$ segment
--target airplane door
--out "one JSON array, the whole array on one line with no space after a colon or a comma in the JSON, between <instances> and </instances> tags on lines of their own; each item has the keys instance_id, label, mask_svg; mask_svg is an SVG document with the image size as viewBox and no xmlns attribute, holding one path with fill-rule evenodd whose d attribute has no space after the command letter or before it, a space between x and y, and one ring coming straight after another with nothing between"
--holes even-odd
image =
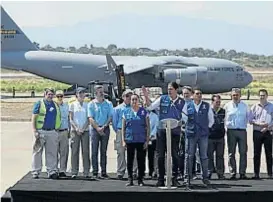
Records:
<instances>
[{"instance_id":1,"label":"airplane door","mask_svg":"<svg viewBox=\"0 0 273 202\"><path fill-rule=\"evenodd\" d=\"M197 85L203 84L207 83L208 79L208 71L206 67L196 67L197 73Z\"/></svg>"}]
</instances>

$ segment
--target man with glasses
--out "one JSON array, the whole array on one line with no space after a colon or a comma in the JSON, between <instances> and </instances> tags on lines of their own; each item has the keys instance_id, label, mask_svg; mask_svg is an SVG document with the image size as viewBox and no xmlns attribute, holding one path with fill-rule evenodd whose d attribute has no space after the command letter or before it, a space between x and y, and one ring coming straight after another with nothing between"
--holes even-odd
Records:
<instances>
[{"instance_id":1,"label":"man with glasses","mask_svg":"<svg viewBox=\"0 0 273 202\"><path fill-rule=\"evenodd\" d=\"M91 133L92 149L92 158L93 176L98 179L98 150L100 146L100 152L101 158L100 162L101 166L101 178L108 178L106 167L107 165L107 150L110 132L109 125L112 119L113 111L113 106L111 102L104 98L104 89L102 85L96 85L95 88L96 94L96 98L88 104L88 113L89 121L91 125L91 130L90 135Z\"/></svg>"},{"instance_id":2,"label":"man with glasses","mask_svg":"<svg viewBox=\"0 0 273 202\"><path fill-rule=\"evenodd\" d=\"M209 173L209 177L210 179L214 169L214 153L215 151L216 161L216 171L219 179L224 179L224 157L225 137L224 139L225 133L225 124L224 126L225 118L225 111L221 106L221 96L219 95L213 95L211 99L212 101L212 110L214 114L214 119L215 121L213 125L210 129L210 131L208 143L208 149L209 167L208 171Z\"/></svg>"},{"instance_id":3,"label":"man with glasses","mask_svg":"<svg viewBox=\"0 0 273 202\"><path fill-rule=\"evenodd\" d=\"M157 139L158 162L159 176L158 181L156 185L160 187L165 186L164 182L165 168L165 164L166 142L166 130L162 125L160 121L164 119L168 119L170 118L175 119L180 122L182 119L182 111L185 104L184 100L178 96L177 91L179 87L176 82L172 82L168 84L168 95L162 95L152 103L151 102L148 96L147 88L142 87L143 94L145 98L145 101L148 107L146 108L149 110L154 110L159 108L159 129ZM172 152L173 166L173 177L172 182L173 186L179 186L180 184L177 179L178 175L179 157L179 146L181 130L181 123L179 126L171 130L171 141L172 149L171 147Z\"/></svg>"},{"instance_id":4,"label":"man with glasses","mask_svg":"<svg viewBox=\"0 0 273 202\"><path fill-rule=\"evenodd\" d=\"M58 133L55 131L60 128L61 124L61 117L60 110L57 104L53 101L54 91L53 89L47 88L44 93L44 98L35 103L32 114L32 127L35 139L35 143L33 148L32 163L32 174L34 179L40 178L38 177L42 169L42 156L43 150L45 147L45 155L47 172L49 178L54 179L58 179L57 170L58 143Z\"/></svg>"},{"instance_id":5,"label":"man with glasses","mask_svg":"<svg viewBox=\"0 0 273 202\"><path fill-rule=\"evenodd\" d=\"M203 179L202 180L205 185L209 185L210 183L208 177L208 159L207 155L208 147L208 143L209 129L214 123L214 117L210 104L202 100L202 93L200 89L196 88L193 91L193 101L189 102L183 109L183 119L186 124L185 131L186 137L186 143L188 150L189 157L187 163L188 169L186 169L186 172L189 176L189 178L192 178L192 173L187 172L192 170L194 157L196 153L197 143L198 145L199 151L202 170L202 175ZM184 182L186 183L188 182L188 178L185 178Z\"/></svg>"},{"instance_id":6,"label":"man with glasses","mask_svg":"<svg viewBox=\"0 0 273 202\"><path fill-rule=\"evenodd\" d=\"M240 164L239 169L240 179L247 179L246 175L247 161L247 125L249 118L249 109L247 104L240 100L241 94L241 89L237 88L233 88L231 92L232 99L233 100L225 104L224 108L226 112L225 119L225 123L227 130L227 139L229 158L229 167L231 175L232 180L236 179L236 174L237 172L235 155L237 143L238 144L240 157Z\"/></svg>"},{"instance_id":7,"label":"man with glasses","mask_svg":"<svg viewBox=\"0 0 273 202\"><path fill-rule=\"evenodd\" d=\"M125 173L127 164L126 163L125 153L125 148L122 144L122 135L121 131L122 127L122 117L123 113L126 108L130 108L131 97L133 93L134 92L128 89L124 91L122 95L123 103L114 108L113 112L112 125L113 128L116 133L115 146L115 150L117 150L117 178L121 180L123 177ZM135 157L134 166L134 178L136 178L137 166L136 158Z\"/></svg>"},{"instance_id":8,"label":"man with glasses","mask_svg":"<svg viewBox=\"0 0 273 202\"><path fill-rule=\"evenodd\" d=\"M264 89L260 89L262 90L259 90L260 101L256 104L255 104L251 107L250 116L250 123L253 124L253 131L254 153L254 175L253 179L258 179L260 178L259 173L260 175L260 165L262 145L264 144L268 176L270 178L272 178L272 136L270 133L270 127L272 127L273 123L273 104L267 101L268 95L268 91Z\"/></svg>"},{"instance_id":9,"label":"man with glasses","mask_svg":"<svg viewBox=\"0 0 273 202\"><path fill-rule=\"evenodd\" d=\"M59 173L59 177L66 177L67 164L69 151L69 136L70 132L69 113L69 108L68 104L63 101L64 93L62 90L58 90L57 92L56 90L56 96L57 100L56 101L60 109L61 117L61 126L59 130L58 128L59 140L59 146L58 150L60 166Z\"/></svg>"}]
</instances>

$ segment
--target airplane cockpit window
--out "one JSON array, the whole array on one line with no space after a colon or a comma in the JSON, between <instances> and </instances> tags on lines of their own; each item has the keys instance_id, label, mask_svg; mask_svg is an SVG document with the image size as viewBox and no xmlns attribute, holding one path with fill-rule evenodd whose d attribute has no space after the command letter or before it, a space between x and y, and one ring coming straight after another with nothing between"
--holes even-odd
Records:
<instances>
[{"instance_id":1,"label":"airplane cockpit window","mask_svg":"<svg viewBox=\"0 0 273 202\"><path fill-rule=\"evenodd\" d=\"M245 71L244 70L244 68L240 66L236 66L237 72Z\"/></svg>"}]
</instances>

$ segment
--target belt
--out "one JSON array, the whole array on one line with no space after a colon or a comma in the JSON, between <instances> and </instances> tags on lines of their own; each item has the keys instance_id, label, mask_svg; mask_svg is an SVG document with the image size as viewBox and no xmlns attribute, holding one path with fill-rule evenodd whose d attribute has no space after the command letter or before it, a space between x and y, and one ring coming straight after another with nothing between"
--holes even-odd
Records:
<instances>
[{"instance_id":1,"label":"belt","mask_svg":"<svg viewBox=\"0 0 273 202\"><path fill-rule=\"evenodd\" d=\"M228 129L228 130L241 131L246 131L246 129Z\"/></svg>"},{"instance_id":2,"label":"belt","mask_svg":"<svg viewBox=\"0 0 273 202\"><path fill-rule=\"evenodd\" d=\"M68 129L61 129L59 130L57 131L59 132L68 131Z\"/></svg>"},{"instance_id":3,"label":"belt","mask_svg":"<svg viewBox=\"0 0 273 202\"><path fill-rule=\"evenodd\" d=\"M55 128L53 129L48 129L42 128L42 130L49 131L55 130Z\"/></svg>"}]
</instances>

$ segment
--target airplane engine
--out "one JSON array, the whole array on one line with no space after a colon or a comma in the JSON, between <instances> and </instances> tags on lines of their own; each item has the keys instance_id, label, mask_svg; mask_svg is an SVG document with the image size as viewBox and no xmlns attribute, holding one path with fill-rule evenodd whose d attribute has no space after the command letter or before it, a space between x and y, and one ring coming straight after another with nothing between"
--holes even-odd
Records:
<instances>
[{"instance_id":1,"label":"airplane engine","mask_svg":"<svg viewBox=\"0 0 273 202\"><path fill-rule=\"evenodd\" d=\"M179 84L183 86L187 85L191 86L195 86L197 81L197 69L195 68L189 68L185 69L167 69L163 71L163 75L165 83L166 82L171 82L175 81Z\"/></svg>"}]
</instances>

